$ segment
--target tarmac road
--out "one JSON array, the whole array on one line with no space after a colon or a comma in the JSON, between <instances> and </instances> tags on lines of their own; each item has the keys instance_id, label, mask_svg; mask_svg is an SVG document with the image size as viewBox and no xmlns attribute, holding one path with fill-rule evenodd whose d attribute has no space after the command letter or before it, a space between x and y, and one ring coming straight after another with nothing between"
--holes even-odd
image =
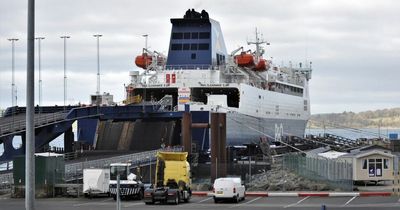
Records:
<instances>
[{"instance_id":1,"label":"tarmac road","mask_svg":"<svg viewBox=\"0 0 400 210\"><path fill-rule=\"evenodd\" d=\"M212 197L201 197L197 196L192 198L190 202L177 205L162 205L158 204L152 205L146 205L141 201L122 201L121 209L162 209L166 210L189 209L209 210L214 209L222 210L239 209L268 209L266 210L283 209L310 210L320 210L322 204L326 205L326 210L335 210L333 209L348 210L352 209L359 210L370 209L389 210L400 209L400 202L399 197L247 197L246 200L236 204L228 202L214 204ZM92 199L80 198L52 198L48 199L36 199L36 209L45 210L97 210L116 209L116 202L111 198L96 198ZM24 199L15 199L9 198L9 195L0 196L0 210L15 210L24 209Z\"/></svg>"}]
</instances>

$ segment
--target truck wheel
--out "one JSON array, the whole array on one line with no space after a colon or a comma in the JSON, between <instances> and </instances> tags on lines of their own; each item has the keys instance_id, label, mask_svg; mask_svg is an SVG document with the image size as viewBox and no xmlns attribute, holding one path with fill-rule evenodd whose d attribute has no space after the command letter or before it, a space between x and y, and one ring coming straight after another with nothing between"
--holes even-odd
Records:
<instances>
[{"instance_id":1,"label":"truck wheel","mask_svg":"<svg viewBox=\"0 0 400 210\"><path fill-rule=\"evenodd\" d=\"M144 194L143 190L140 190L138 196L136 197L140 200L142 200L144 198Z\"/></svg>"},{"instance_id":2,"label":"truck wheel","mask_svg":"<svg viewBox=\"0 0 400 210\"><path fill-rule=\"evenodd\" d=\"M174 202L177 206L179 203L180 198L179 193L177 193L175 198L175 202Z\"/></svg>"},{"instance_id":3,"label":"truck wheel","mask_svg":"<svg viewBox=\"0 0 400 210\"><path fill-rule=\"evenodd\" d=\"M114 202L116 199L116 195L112 195Z\"/></svg>"}]
</instances>

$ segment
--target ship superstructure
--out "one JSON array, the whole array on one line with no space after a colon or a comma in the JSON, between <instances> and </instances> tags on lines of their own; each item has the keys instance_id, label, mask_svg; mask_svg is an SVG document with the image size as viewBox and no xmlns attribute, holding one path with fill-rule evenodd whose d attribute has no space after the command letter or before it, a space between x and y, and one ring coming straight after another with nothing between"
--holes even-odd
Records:
<instances>
[{"instance_id":1,"label":"ship superstructure","mask_svg":"<svg viewBox=\"0 0 400 210\"><path fill-rule=\"evenodd\" d=\"M288 67L278 66L263 57L265 53L264 47L268 45L256 31L256 39L247 43L254 44L256 49L246 51L241 47L229 53L227 52L220 24L209 17L208 13L204 10L200 13L193 10L188 10L183 18L171 18L172 28L168 53L168 57L158 52L144 48L142 55L136 57L135 64L145 70L130 72L131 82L126 88L127 96L125 104L153 103L172 110L183 111L185 104L190 104L190 111L227 112L227 139L229 144L241 144L258 140L260 136L265 135L272 138L279 138L283 135L300 136L304 135L306 124L310 114L310 106L308 86L308 82L311 78L311 63L294 67L290 64ZM208 132L198 132L197 140L204 142L199 146L204 147Z\"/></svg>"}]
</instances>

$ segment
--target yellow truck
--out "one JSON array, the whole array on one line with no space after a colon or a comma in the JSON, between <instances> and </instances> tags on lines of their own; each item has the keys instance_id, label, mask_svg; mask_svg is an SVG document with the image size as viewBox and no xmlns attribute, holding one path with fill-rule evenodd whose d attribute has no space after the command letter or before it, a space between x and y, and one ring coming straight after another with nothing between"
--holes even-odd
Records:
<instances>
[{"instance_id":1,"label":"yellow truck","mask_svg":"<svg viewBox=\"0 0 400 210\"><path fill-rule=\"evenodd\" d=\"M145 190L143 199L146 204L154 204L155 202L166 203L171 203L178 204L181 202L189 202L192 193L190 188L191 184L190 166L187 160L188 152L158 152L157 155L156 171L155 176L155 184Z\"/></svg>"}]
</instances>

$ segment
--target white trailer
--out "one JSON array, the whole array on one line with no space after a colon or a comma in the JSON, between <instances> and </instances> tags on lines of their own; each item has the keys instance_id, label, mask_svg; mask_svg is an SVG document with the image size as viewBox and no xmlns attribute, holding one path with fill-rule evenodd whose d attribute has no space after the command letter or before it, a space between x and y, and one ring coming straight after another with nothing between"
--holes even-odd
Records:
<instances>
[{"instance_id":1,"label":"white trailer","mask_svg":"<svg viewBox=\"0 0 400 210\"><path fill-rule=\"evenodd\" d=\"M109 188L110 174L110 169L97 169L91 168L89 169L84 169L83 172L83 193L84 193L86 197L90 197L94 196L105 195L109 196L110 194Z\"/></svg>"}]
</instances>

